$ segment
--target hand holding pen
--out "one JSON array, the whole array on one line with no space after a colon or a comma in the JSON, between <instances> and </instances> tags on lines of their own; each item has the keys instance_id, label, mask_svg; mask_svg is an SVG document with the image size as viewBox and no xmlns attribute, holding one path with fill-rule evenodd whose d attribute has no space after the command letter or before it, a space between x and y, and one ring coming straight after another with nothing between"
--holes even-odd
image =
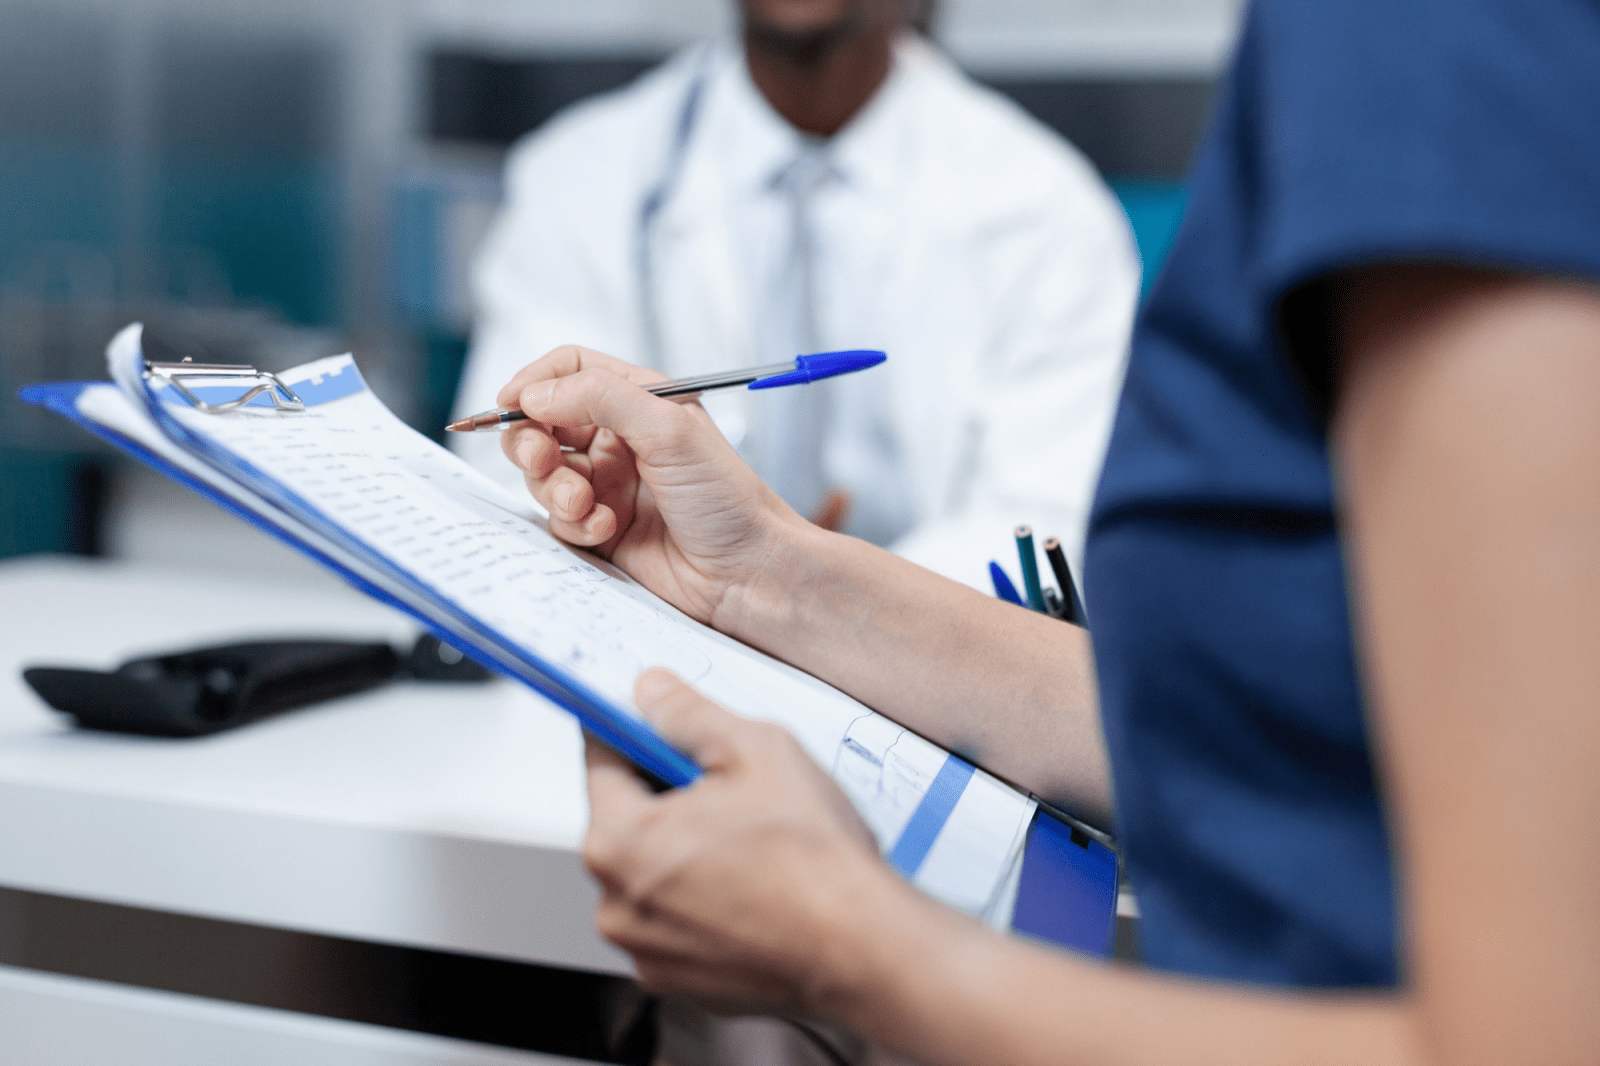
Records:
<instances>
[{"instance_id":1,"label":"hand holding pen","mask_svg":"<svg viewBox=\"0 0 1600 1066\"><path fill-rule=\"evenodd\" d=\"M498 394L497 403L528 416L510 423L499 442L509 459L523 471L530 493L549 512L551 532L565 541L600 552L695 619L708 623L730 589L766 575L787 527L810 527L743 462L698 404L663 403L645 390L664 381L660 374L590 350L569 346L557 349L524 369Z\"/></svg>"}]
</instances>

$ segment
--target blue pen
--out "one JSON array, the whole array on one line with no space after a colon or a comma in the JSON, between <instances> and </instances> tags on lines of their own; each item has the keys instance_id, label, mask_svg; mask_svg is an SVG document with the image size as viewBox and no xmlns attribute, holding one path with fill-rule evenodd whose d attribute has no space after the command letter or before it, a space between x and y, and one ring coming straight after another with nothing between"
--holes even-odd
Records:
<instances>
[{"instance_id":1,"label":"blue pen","mask_svg":"<svg viewBox=\"0 0 1600 1066\"><path fill-rule=\"evenodd\" d=\"M873 367L886 361L886 353L876 350L847 350L798 356L792 361L762 367L716 373L656 383L645 387L647 392L666 398L695 395L712 390L747 385L752 391L812 382ZM526 415L515 409L498 409L469 416L447 425L446 430L454 432L472 432L491 429L526 419Z\"/></svg>"},{"instance_id":2,"label":"blue pen","mask_svg":"<svg viewBox=\"0 0 1600 1066\"><path fill-rule=\"evenodd\" d=\"M996 596L1001 600L1021 606L1025 605L1013 584L997 562L991 561L989 565L989 569Z\"/></svg>"}]
</instances>

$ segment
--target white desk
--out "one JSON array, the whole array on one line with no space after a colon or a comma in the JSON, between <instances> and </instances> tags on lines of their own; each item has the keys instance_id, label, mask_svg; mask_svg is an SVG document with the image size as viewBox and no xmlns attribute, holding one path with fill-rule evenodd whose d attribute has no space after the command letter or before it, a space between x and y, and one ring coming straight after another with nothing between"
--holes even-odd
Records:
<instances>
[{"instance_id":1,"label":"white desk","mask_svg":"<svg viewBox=\"0 0 1600 1066\"><path fill-rule=\"evenodd\" d=\"M309 933L612 974L628 974L627 960L591 931L595 893L576 854L585 816L579 734L572 719L518 685L401 685L287 715L210 738L177 741L79 732L39 700L19 677L25 663L109 667L134 654L258 636L345 636L409 643L416 631L402 615L343 588L277 586L244 574L228 580L84 561L33 559L0 565L0 888ZM13 1066L95 1061L172 1066L194 1062L483 1063L556 1061L549 1057L256 1008L221 1004L0 967L0 1059ZM108 1043L80 1030L110 1025L119 1037ZM189 1055L182 1034L208 1033ZM269 1031L292 1041L276 1052ZM153 1025L166 1036L137 1037Z\"/></svg>"}]
</instances>

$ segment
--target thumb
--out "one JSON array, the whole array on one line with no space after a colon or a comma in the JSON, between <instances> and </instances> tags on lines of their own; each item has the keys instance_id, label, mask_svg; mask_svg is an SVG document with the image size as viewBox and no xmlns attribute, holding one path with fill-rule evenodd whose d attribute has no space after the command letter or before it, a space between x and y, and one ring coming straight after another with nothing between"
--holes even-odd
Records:
<instances>
[{"instance_id":1,"label":"thumb","mask_svg":"<svg viewBox=\"0 0 1600 1066\"><path fill-rule=\"evenodd\" d=\"M727 767L733 748L731 741L734 734L746 724L745 720L733 714L699 693L671 671L656 667L641 674L635 685L635 703L646 719L669 741L679 747L706 770L716 770Z\"/></svg>"}]
</instances>

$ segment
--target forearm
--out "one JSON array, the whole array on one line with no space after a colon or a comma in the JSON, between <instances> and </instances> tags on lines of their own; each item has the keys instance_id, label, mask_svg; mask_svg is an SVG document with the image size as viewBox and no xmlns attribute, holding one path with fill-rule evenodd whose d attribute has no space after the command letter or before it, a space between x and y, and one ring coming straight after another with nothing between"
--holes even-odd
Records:
<instances>
[{"instance_id":1,"label":"forearm","mask_svg":"<svg viewBox=\"0 0 1600 1066\"><path fill-rule=\"evenodd\" d=\"M1111 803L1087 635L1068 624L995 601L862 542L826 532L804 521L744 465L698 406L664 402L639 389L653 374L584 349L567 346L524 368L499 394L499 403L516 402L529 418L502 437L502 445L528 475L529 488L550 513L550 531L571 543L598 548L641 583L693 617L812 672L894 719L943 745L963 752L994 772L1093 820L1103 820Z\"/></svg>"},{"instance_id":2,"label":"forearm","mask_svg":"<svg viewBox=\"0 0 1600 1066\"><path fill-rule=\"evenodd\" d=\"M804 524L779 537L763 575L731 593L714 620L717 627L821 677L894 720L972 758L990 770L1089 819L1103 821L1110 807L1109 779L1098 715L1089 639L1084 630L988 597L863 542Z\"/></svg>"},{"instance_id":3,"label":"forearm","mask_svg":"<svg viewBox=\"0 0 1600 1066\"><path fill-rule=\"evenodd\" d=\"M929 900L891 876L861 874L847 914L836 926L838 969L818 983L824 1007L865 1038L925 1066L1125 1066L1259 1066L1357 1064L1364 1066L1413 1066L1425 1060L1414 1037L1409 1008L1400 995L1272 993L1161 976L1088 961L1002 936Z\"/></svg>"}]
</instances>

